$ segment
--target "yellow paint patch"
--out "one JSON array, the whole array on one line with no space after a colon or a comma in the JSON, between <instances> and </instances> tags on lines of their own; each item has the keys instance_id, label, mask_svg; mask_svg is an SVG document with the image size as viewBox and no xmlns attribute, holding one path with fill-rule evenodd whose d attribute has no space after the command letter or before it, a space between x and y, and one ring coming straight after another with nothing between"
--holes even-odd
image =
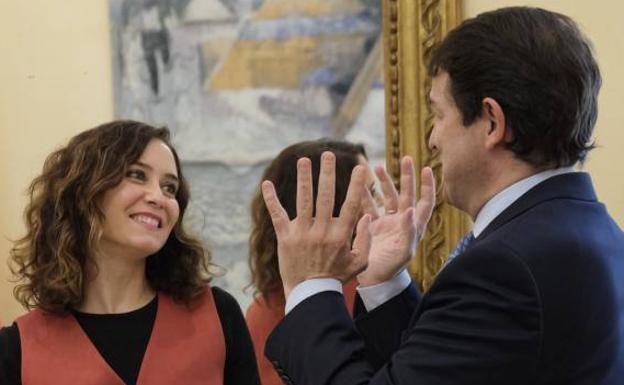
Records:
<instances>
[{"instance_id":1,"label":"yellow paint patch","mask_svg":"<svg viewBox=\"0 0 624 385\"><path fill-rule=\"evenodd\" d=\"M267 0L260 8L254 16L255 20L284 18L290 16L297 16L316 17L337 14L347 14L356 13L364 9L363 5L356 0Z\"/></svg>"},{"instance_id":2,"label":"yellow paint patch","mask_svg":"<svg viewBox=\"0 0 624 385\"><path fill-rule=\"evenodd\" d=\"M234 43L234 39L231 40L224 39L220 40L215 40L206 42L201 46L201 50L203 58L203 63L205 64L206 68L205 68L208 73L211 73L215 67L220 62L226 57Z\"/></svg>"},{"instance_id":3,"label":"yellow paint patch","mask_svg":"<svg viewBox=\"0 0 624 385\"><path fill-rule=\"evenodd\" d=\"M257 41L253 40L243 40L236 43L228 56L215 72L210 80L209 88L215 90L267 87L284 88L298 88L303 75L320 64L316 54L319 43L318 38L304 37L296 37L284 41L266 40Z\"/></svg>"},{"instance_id":4,"label":"yellow paint patch","mask_svg":"<svg viewBox=\"0 0 624 385\"><path fill-rule=\"evenodd\" d=\"M233 90L247 88L269 88L296 89L300 88L306 75L315 69L325 66L332 66L329 60L344 63L356 56L361 50L366 38L364 34L340 34L309 37L296 37L285 40L242 40L235 43L228 55L217 67L205 85L206 90ZM337 52L339 57L330 52Z\"/></svg>"}]
</instances>

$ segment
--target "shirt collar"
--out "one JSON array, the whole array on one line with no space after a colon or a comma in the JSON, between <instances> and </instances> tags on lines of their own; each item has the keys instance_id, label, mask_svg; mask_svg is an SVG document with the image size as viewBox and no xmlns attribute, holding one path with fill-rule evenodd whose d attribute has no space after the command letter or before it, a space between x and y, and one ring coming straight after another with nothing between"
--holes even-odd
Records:
<instances>
[{"instance_id":1,"label":"shirt collar","mask_svg":"<svg viewBox=\"0 0 624 385\"><path fill-rule=\"evenodd\" d=\"M535 174L516 182L498 193L487 202L479 212L474 222L473 231L474 238L477 238L493 220L515 201L536 185L552 177L567 173L575 172L574 167L561 167L563 168L551 169Z\"/></svg>"}]
</instances>

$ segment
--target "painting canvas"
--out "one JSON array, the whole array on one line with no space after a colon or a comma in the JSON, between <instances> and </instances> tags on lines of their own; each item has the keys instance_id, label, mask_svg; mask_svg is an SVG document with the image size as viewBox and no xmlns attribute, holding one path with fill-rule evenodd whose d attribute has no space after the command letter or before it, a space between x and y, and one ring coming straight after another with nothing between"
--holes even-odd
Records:
<instances>
[{"instance_id":1,"label":"painting canvas","mask_svg":"<svg viewBox=\"0 0 624 385\"><path fill-rule=\"evenodd\" d=\"M373 163L382 163L384 154L384 98L381 77L380 1L375 0L109 0L112 30L115 107L116 117L134 119L169 127L183 163L183 169L191 184L192 199L188 217L189 225L213 251L213 261L227 272L215 282L234 295L244 307L249 302L251 292L242 290L249 282L247 262L247 240L249 233L249 203L267 164L281 149L298 141L323 137L342 138L365 144Z\"/></svg>"}]
</instances>

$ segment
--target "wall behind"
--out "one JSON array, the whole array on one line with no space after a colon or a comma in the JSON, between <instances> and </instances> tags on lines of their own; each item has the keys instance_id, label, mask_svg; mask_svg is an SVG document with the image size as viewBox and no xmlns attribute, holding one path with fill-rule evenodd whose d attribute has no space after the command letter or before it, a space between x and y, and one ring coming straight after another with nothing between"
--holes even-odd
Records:
<instances>
[{"instance_id":1,"label":"wall behind","mask_svg":"<svg viewBox=\"0 0 624 385\"><path fill-rule=\"evenodd\" d=\"M45 157L74 134L113 117L110 43L108 21L108 4L106 0L68 0L61 2L38 0L30 1L0 0L0 50L2 57L0 76L0 168L2 178L0 192L0 324L9 322L23 310L11 296L12 284L8 282L9 272L5 262L8 257L10 246L8 239L15 239L23 234L22 213L25 203L24 190L41 169Z\"/></svg>"},{"instance_id":2,"label":"wall behind","mask_svg":"<svg viewBox=\"0 0 624 385\"><path fill-rule=\"evenodd\" d=\"M107 0L67 0L63 2L0 0L0 51L2 55L2 70L0 76L0 182L0 323L7 323L23 311L11 296L12 284L8 282L9 272L5 262L10 248L9 239L14 239L23 234L21 215L25 204L24 191L31 180L40 170L45 156L75 133L112 118L111 59ZM597 144L602 147L593 152L586 168L593 174L599 195L606 204L620 225L624 225L624 168L619 165L624 159L620 147L624 142L624 108L620 107L619 99L624 93L624 72L618 67L624 60L624 25L619 20L624 12L624 5L615 0L600 2L601 6L582 0L542 0L524 2L569 14L578 21L594 43L604 79L600 102L600 115L596 132ZM466 18L487 10L518 3L505 0L464 0Z\"/></svg>"}]
</instances>

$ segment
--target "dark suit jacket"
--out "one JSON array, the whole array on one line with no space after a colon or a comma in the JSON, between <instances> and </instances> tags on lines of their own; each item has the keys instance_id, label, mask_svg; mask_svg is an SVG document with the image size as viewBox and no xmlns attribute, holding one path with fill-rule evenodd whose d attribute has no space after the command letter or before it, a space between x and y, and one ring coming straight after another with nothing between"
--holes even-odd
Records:
<instances>
[{"instance_id":1,"label":"dark suit jacket","mask_svg":"<svg viewBox=\"0 0 624 385\"><path fill-rule=\"evenodd\" d=\"M624 340L624 235L595 196L589 175L582 173L572 173L553 177L537 185L500 214L465 252L457 257L441 271L429 291L420 299L413 286L373 311L359 315L354 325L344 308L340 293L324 292L308 298L293 309L277 327L267 341L265 353L286 382L299 385L412 384L477 384L481 385L536 384L571 385L624 384L624 350L619 340Z\"/></svg>"}]
</instances>

